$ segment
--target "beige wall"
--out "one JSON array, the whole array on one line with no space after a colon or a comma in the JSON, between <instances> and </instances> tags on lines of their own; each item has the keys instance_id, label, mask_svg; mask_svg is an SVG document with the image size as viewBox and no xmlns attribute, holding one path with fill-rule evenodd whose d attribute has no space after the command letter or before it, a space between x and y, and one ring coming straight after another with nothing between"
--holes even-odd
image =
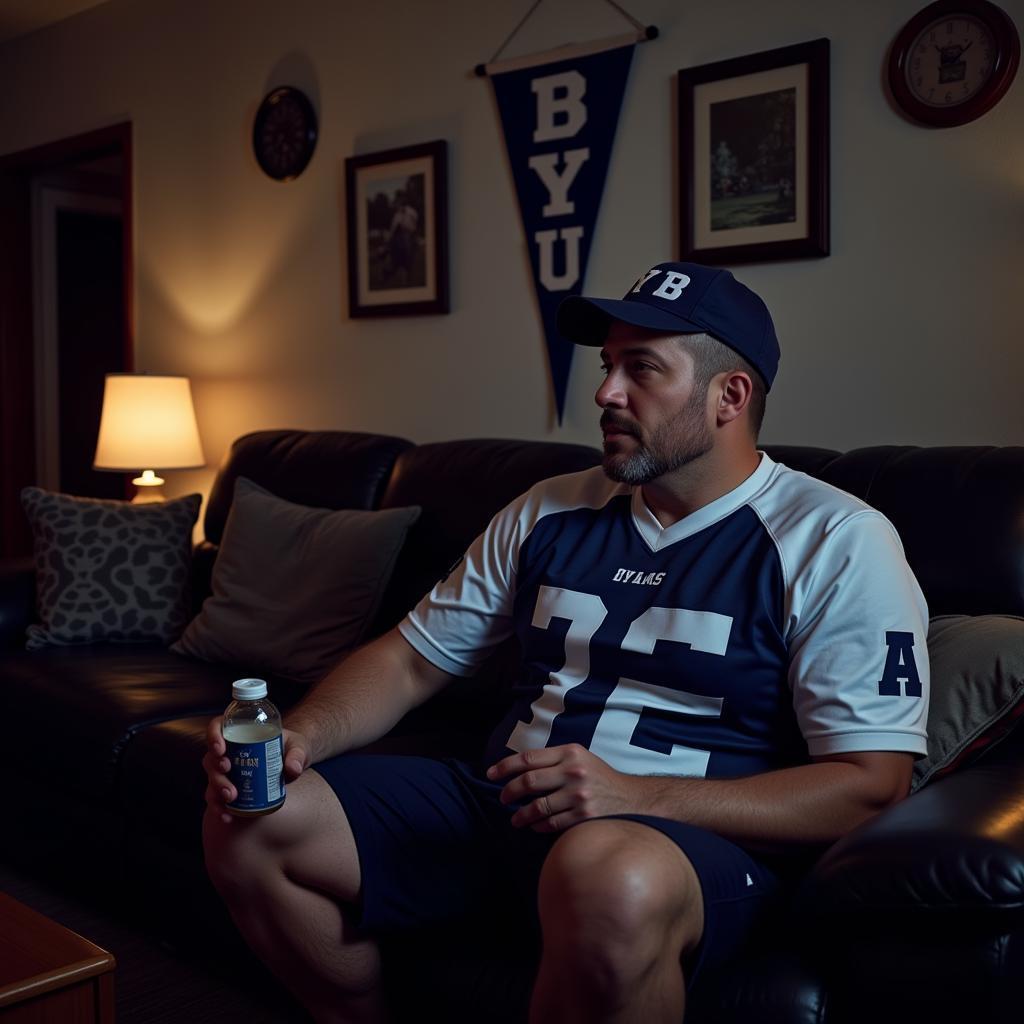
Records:
<instances>
[{"instance_id":1,"label":"beige wall","mask_svg":"<svg viewBox=\"0 0 1024 1024\"><path fill-rule=\"evenodd\" d=\"M598 442L592 395L600 376L595 353L579 352L572 371L564 423L557 428L523 236L489 85L469 71L490 56L529 5L526 0L399 0L389 3L299 0L114 0L99 8L0 47L0 152L11 152L129 118L134 126L137 368L192 376L206 452L214 465L235 436L252 429L281 426L390 432L421 441L480 435ZM1020 315L1024 267L1024 73L998 107L974 124L938 132L913 126L890 110L881 87L887 44L923 0L716 0L712 3L630 0L631 12L663 33L635 55L587 277L589 293L620 294L646 266L675 255L674 145L675 73L680 68L824 36L832 40L832 255L827 259L739 266L736 275L762 294L774 312L783 349L782 369L770 401L763 440L845 447L879 443L1017 443L1024 439L1024 338ZM355 322L347 320L343 228L343 161L346 155L436 139L450 142L451 315ZM297 182L277 185L257 170L248 142L257 102L271 87L287 82L306 89L319 111L322 132L313 162ZM621 19L601 0L561 0L544 5L509 49L510 55L623 31ZM172 491L208 484L212 470L172 475ZM1024 0L1000 0L1023 29Z\"/></svg>"}]
</instances>

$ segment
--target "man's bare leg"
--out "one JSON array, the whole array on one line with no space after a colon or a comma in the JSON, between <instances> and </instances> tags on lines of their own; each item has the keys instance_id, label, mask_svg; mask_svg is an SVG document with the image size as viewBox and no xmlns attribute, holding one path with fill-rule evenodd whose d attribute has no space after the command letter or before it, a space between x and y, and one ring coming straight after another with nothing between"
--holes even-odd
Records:
<instances>
[{"instance_id":1,"label":"man's bare leg","mask_svg":"<svg viewBox=\"0 0 1024 1024\"><path fill-rule=\"evenodd\" d=\"M544 863L538 894L544 949L530 1007L530 1024L679 1024L683 1017L686 995L680 957L696 947L703 932L703 898L696 872L678 846L658 831L633 821L598 820L573 826L558 840Z\"/></svg>"},{"instance_id":2,"label":"man's bare leg","mask_svg":"<svg viewBox=\"0 0 1024 1024\"><path fill-rule=\"evenodd\" d=\"M307 771L288 787L287 801L278 812L260 817L222 822L220 810L207 809L203 830L207 870L247 943L320 1023L373 1024L387 1019L380 984L380 957L376 944L353 927L351 909L359 897L361 882L356 847L348 821L333 791L315 771Z\"/></svg>"}]
</instances>

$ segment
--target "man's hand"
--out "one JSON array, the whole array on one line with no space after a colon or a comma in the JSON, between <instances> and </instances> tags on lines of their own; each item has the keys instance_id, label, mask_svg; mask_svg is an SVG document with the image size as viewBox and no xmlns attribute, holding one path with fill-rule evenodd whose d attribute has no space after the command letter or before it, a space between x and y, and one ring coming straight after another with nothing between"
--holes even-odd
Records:
<instances>
[{"instance_id":1,"label":"man's hand","mask_svg":"<svg viewBox=\"0 0 1024 1024\"><path fill-rule=\"evenodd\" d=\"M631 776L618 772L583 746L574 743L565 745L526 751L504 758L487 770L487 779L495 781L514 776L503 788L500 798L503 804L522 803L510 820L516 827L529 827L538 832L557 832L586 819L610 814L638 812L637 780Z\"/></svg>"},{"instance_id":2,"label":"man's hand","mask_svg":"<svg viewBox=\"0 0 1024 1024\"><path fill-rule=\"evenodd\" d=\"M230 768L230 761L226 755L226 746L222 733L222 715L210 720L207 729L207 750L203 759L203 766L207 773L208 781L205 798L211 809L220 810L221 820L227 823L234 819L224 806L237 798L237 792L227 775ZM294 781L311 763L307 742L301 734L285 729L283 733L284 759L284 772L286 782Z\"/></svg>"}]
</instances>

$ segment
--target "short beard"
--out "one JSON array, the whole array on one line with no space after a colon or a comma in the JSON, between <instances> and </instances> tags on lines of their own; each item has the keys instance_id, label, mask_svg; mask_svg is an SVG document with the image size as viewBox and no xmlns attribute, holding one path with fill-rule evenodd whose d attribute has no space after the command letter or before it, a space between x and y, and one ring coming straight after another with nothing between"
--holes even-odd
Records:
<instances>
[{"instance_id":1,"label":"short beard","mask_svg":"<svg viewBox=\"0 0 1024 1024\"><path fill-rule=\"evenodd\" d=\"M602 462L604 472L611 480L633 486L647 484L692 462L708 453L714 445L704 418L705 394L693 395L675 419L660 426L646 445L637 434L632 434L640 444L632 455L604 455Z\"/></svg>"}]
</instances>

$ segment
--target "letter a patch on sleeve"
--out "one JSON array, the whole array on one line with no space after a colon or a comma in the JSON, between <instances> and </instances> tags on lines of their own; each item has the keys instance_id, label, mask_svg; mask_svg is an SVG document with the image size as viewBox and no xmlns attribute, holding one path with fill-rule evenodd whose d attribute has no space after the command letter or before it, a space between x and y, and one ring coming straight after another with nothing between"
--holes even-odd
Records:
<instances>
[{"instance_id":1,"label":"letter a patch on sleeve","mask_svg":"<svg viewBox=\"0 0 1024 1024\"><path fill-rule=\"evenodd\" d=\"M879 695L898 696L905 692L907 696L922 697L922 688L913 650L915 641L913 633L900 631L886 631L887 654L882 676L879 682Z\"/></svg>"}]
</instances>

